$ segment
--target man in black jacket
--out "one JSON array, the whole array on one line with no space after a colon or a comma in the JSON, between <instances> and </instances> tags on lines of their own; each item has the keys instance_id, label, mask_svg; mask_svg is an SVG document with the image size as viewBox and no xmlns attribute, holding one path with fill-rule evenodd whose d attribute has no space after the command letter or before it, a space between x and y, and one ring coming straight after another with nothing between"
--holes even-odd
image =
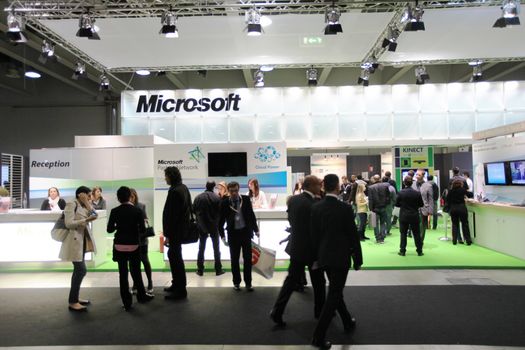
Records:
<instances>
[{"instance_id":1,"label":"man in black jacket","mask_svg":"<svg viewBox=\"0 0 525 350\"><path fill-rule=\"evenodd\" d=\"M400 249L398 254L404 257L406 253L407 237L408 230L411 229L416 247L417 254L422 257L423 253L423 243L420 234L420 221L419 208L423 207L424 205L422 197L420 193L412 187L413 183L413 178L407 175L403 181L405 187L398 194L396 200L396 206L400 208L400 214L399 218L400 224Z\"/></svg>"},{"instance_id":2,"label":"man in black jacket","mask_svg":"<svg viewBox=\"0 0 525 350\"><path fill-rule=\"evenodd\" d=\"M315 195L320 194L321 184L321 180L312 174L304 178L303 187L303 193L291 197L288 203L288 220L291 226L290 249L290 264L288 270L288 275L285 280L274 306L270 314L271 319L279 326L284 326L285 324L282 319L283 314L288 301L296 287L300 282L306 265L308 267L314 291L314 316L318 318L322 309L325 299L325 281L323 272L319 269L311 269L316 257L316 250L312 243L310 219L312 206L315 202Z\"/></svg>"},{"instance_id":3,"label":"man in black jacket","mask_svg":"<svg viewBox=\"0 0 525 350\"><path fill-rule=\"evenodd\" d=\"M226 221L228 236L228 242L230 250L231 266L233 278L234 290L240 291L240 285L241 279L239 261L241 250L242 248L243 259L244 263L243 268L244 282L248 291L253 291L251 269L252 271L252 258L251 241L254 233L259 237L259 231L251 202L249 197L244 195L239 195L239 183L235 182L230 182L227 187L229 193L229 197L224 198L221 202L219 226L219 233L222 239L225 239L224 226Z\"/></svg>"},{"instance_id":4,"label":"man in black jacket","mask_svg":"<svg viewBox=\"0 0 525 350\"><path fill-rule=\"evenodd\" d=\"M313 244L317 249L317 265L325 271L329 280L328 294L312 339L312 345L325 349L331 348L331 343L325 340L326 331L336 310L341 316L345 330L350 332L355 326L355 320L348 311L344 302L343 293L352 258L355 270L359 270L363 262L360 242L355 222L348 218L353 218L353 212L351 206L338 200L339 182L337 175L329 174L324 177L324 187L327 194L325 199L313 205L311 213L311 225Z\"/></svg>"},{"instance_id":5,"label":"man in black jacket","mask_svg":"<svg viewBox=\"0 0 525 350\"><path fill-rule=\"evenodd\" d=\"M165 170L165 180L170 187L168 193L163 211L163 234L165 238L165 243L168 247L168 256L172 278L172 285L164 290L171 293L165 296L166 299L183 299L187 297L186 282L186 273L182 253L181 240L188 230L191 206L191 196L187 187L183 184L180 172L177 167L167 167Z\"/></svg>"},{"instance_id":6,"label":"man in black jacket","mask_svg":"<svg viewBox=\"0 0 525 350\"><path fill-rule=\"evenodd\" d=\"M200 233L199 242L199 248L197 260L197 273L199 276L203 276L204 268L204 255L208 234L211 238L213 246L215 266L215 271L217 276L224 274L222 269L221 258L219 243L219 236L218 227L220 203L220 197L213 192L216 185L214 181L208 181L206 184L206 191L195 197L193 205Z\"/></svg>"},{"instance_id":7,"label":"man in black jacket","mask_svg":"<svg viewBox=\"0 0 525 350\"><path fill-rule=\"evenodd\" d=\"M388 182L381 182L381 179L379 175L375 175L372 177L373 185L368 187L369 207L370 211L374 212L376 216L376 224L374 228L376 243L383 244L387 231L387 222L388 218L387 211L387 207L390 203L390 191Z\"/></svg>"}]
</instances>

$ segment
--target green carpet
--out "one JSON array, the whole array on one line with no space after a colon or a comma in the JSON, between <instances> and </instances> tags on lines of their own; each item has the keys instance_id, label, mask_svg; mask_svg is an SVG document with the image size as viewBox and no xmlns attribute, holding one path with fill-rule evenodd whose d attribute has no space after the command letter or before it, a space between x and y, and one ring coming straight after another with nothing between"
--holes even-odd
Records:
<instances>
[{"instance_id":1,"label":"green carpet","mask_svg":"<svg viewBox=\"0 0 525 350\"><path fill-rule=\"evenodd\" d=\"M397 269L525 269L525 260L512 257L474 244L469 246L459 244L454 246L451 241L442 241L438 239L446 234L443 229L433 230L427 230L424 246L424 256L418 257L415 250L413 239L408 238L407 252L405 257L398 256L399 244L399 232L398 228L392 228L392 235L387 237L384 244L376 244L374 238L373 231L367 231L366 235L372 239L362 242L364 264L362 269L374 270ZM45 267L36 263L4 268L0 268L0 272L39 272L46 271L53 272L72 271L68 264L58 267ZM160 252L150 252L149 257L154 271L169 271ZM108 261L95 268L89 268L89 271L108 272L117 270L117 264L108 257ZM285 271L288 266L288 261L276 261L276 271ZM186 267L187 271L196 271L196 261L186 261ZM209 260L206 264L206 271L213 271L213 262ZM223 262L223 269L229 270L229 262Z\"/></svg>"}]
</instances>

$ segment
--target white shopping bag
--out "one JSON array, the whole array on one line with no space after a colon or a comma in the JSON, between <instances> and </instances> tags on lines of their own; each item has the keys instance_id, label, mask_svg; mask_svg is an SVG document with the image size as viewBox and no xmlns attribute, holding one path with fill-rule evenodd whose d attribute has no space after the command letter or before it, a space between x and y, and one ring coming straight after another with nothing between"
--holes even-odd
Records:
<instances>
[{"instance_id":1,"label":"white shopping bag","mask_svg":"<svg viewBox=\"0 0 525 350\"><path fill-rule=\"evenodd\" d=\"M375 228L377 224L377 217L376 213L371 211L369 214L369 227L371 228Z\"/></svg>"},{"instance_id":2,"label":"white shopping bag","mask_svg":"<svg viewBox=\"0 0 525 350\"><path fill-rule=\"evenodd\" d=\"M252 241L252 270L267 279L271 279L273 276L275 264L276 251L261 246L257 242Z\"/></svg>"},{"instance_id":3,"label":"white shopping bag","mask_svg":"<svg viewBox=\"0 0 525 350\"><path fill-rule=\"evenodd\" d=\"M394 207L392 214L392 216L394 216L399 217L400 211L400 207Z\"/></svg>"}]
</instances>

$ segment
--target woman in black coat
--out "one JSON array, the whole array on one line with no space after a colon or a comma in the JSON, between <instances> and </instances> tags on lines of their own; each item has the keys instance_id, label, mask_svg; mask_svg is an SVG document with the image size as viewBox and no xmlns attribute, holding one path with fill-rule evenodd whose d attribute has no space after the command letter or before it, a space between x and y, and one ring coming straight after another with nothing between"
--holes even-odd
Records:
<instances>
[{"instance_id":1,"label":"woman in black coat","mask_svg":"<svg viewBox=\"0 0 525 350\"><path fill-rule=\"evenodd\" d=\"M472 244L468 222L468 212L465 203L465 197L472 198L474 193L468 191L464 188L462 180L457 179L452 182L452 187L448 192L446 200L450 207L449 215L451 216L452 226L452 234L453 244L456 245L459 237L459 224L461 220L461 223L463 236L468 246Z\"/></svg>"},{"instance_id":2,"label":"woman in black coat","mask_svg":"<svg viewBox=\"0 0 525 350\"><path fill-rule=\"evenodd\" d=\"M112 233L116 231L114 238L113 255L113 261L118 262L120 285L120 292L125 311L129 311L132 307L132 295L129 290L128 273L128 263L131 275L137 290L137 300L142 303L150 301L154 297L150 294L146 293L141 274L140 267L140 234L145 231L145 225L142 211L130 202L131 192L128 187L122 186L117 190L117 197L121 205L111 210L107 227L107 232Z\"/></svg>"}]
</instances>

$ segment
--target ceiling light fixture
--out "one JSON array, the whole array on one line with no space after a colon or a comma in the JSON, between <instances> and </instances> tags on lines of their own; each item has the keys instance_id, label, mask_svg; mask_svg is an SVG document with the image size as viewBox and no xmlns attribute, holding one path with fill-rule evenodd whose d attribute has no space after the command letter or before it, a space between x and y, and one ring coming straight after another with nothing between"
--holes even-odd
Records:
<instances>
[{"instance_id":1,"label":"ceiling light fixture","mask_svg":"<svg viewBox=\"0 0 525 350\"><path fill-rule=\"evenodd\" d=\"M85 77L86 73L86 65L81 62L77 62L75 66L75 70L71 78L75 80L77 80L80 78Z\"/></svg>"},{"instance_id":2,"label":"ceiling light fixture","mask_svg":"<svg viewBox=\"0 0 525 350\"><path fill-rule=\"evenodd\" d=\"M98 29L95 25L96 19L90 15L89 11L85 12L79 18L79 29L76 34L77 37L86 37L91 40L100 40L100 36L98 34Z\"/></svg>"},{"instance_id":3,"label":"ceiling light fixture","mask_svg":"<svg viewBox=\"0 0 525 350\"><path fill-rule=\"evenodd\" d=\"M343 32L342 27L339 21L341 14L341 12L339 8L335 6L334 2L332 2L332 6L326 9L325 14L325 22L326 24L324 32L325 35L335 35Z\"/></svg>"},{"instance_id":4,"label":"ceiling light fixture","mask_svg":"<svg viewBox=\"0 0 525 350\"><path fill-rule=\"evenodd\" d=\"M471 76L470 82L477 82L482 80L482 76L483 74L481 64L482 66L483 61L481 60L475 60L477 61L473 61L469 62L469 65L473 67L472 78Z\"/></svg>"},{"instance_id":5,"label":"ceiling light fixture","mask_svg":"<svg viewBox=\"0 0 525 350\"><path fill-rule=\"evenodd\" d=\"M14 10L8 14L7 18L8 30L6 34L11 43L23 43L27 42L27 38L25 36L22 31L23 26L22 17L15 15Z\"/></svg>"},{"instance_id":6,"label":"ceiling light fixture","mask_svg":"<svg viewBox=\"0 0 525 350\"><path fill-rule=\"evenodd\" d=\"M429 74L428 74L424 65L418 65L415 69L416 83L417 85L421 85L426 84L424 83L430 79L430 78Z\"/></svg>"},{"instance_id":7,"label":"ceiling light fixture","mask_svg":"<svg viewBox=\"0 0 525 350\"><path fill-rule=\"evenodd\" d=\"M261 17L260 13L256 8L252 8L245 13L245 22L248 26L244 29L247 30L247 35L250 36L260 36L262 33Z\"/></svg>"},{"instance_id":8,"label":"ceiling light fixture","mask_svg":"<svg viewBox=\"0 0 525 350\"><path fill-rule=\"evenodd\" d=\"M137 70L136 73L137 75L144 76L148 76L150 75L150 71L148 70L144 70L145 69L141 70Z\"/></svg>"},{"instance_id":9,"label":"ceiling light fixture","mask_svg":"<svg viewBox=\"0 0 525 350\"><path fill-rule=\"evenodd\" d=\"M31 69L27 71L26 71L24 75L28 78L35 79L41 78L41 74Z\"/></svg>"},{"instance_id":10,"label":"ceiling light fixture","mask_svg":"<svg viewBox=\"0 0 525 350\"><path fill-rule=\"evenodd\" d=\"M317 81L318 83L317 76L318 78L318 73L317 69L313 68L313 66L306 70L306 75L308 82L308 86L317 86Z\"/></svg>"},{"instance_id":11,"label":"ceiling light fixture","mask_svg":"<svg viewBox=\"0 0 525 350\"><path fill-rule=\"evenodd\" d=\"M254 86L257 87L264 87L265 83L264 82L264 74L262 71L258 70L254 75Z\"/></svg>"},{"instance_id":12,"label":"ceiling light fixture","mask_svg":"<svg viewBox=\"0 0 525 350\"><path fill-rule=\"evenodd\" d=\"M424 23L422 19L424 12L423 8L419 5L417 0L416 0L414 8L409 3L401 20L402 24L403 23L407 22L405 26L405 31L424 31L425 27Z\"/></svg>"},{"instance_id":13,"label":"ceiling light fixture","mask_svg":"<svg viewBox=\"0 0 525 350\"><path fill-rule=\"evenodd\" d=\"M178 30L176 24L177 20L177 16L173 13L172 9L171 5L168 11L164 12L161 18L161 22L162 26L160 32L159 30L159 34L164 34L166 38L177 38L179 37Z\"/></svg>"},{"instance_id":14,"label":"ceiling light fixture","mask_svg":"<svg viewBox=\"0 0 525 350\"><path fill-rule=\"evenodd\" d=\"M263 72L268 72L273 70L274 68L274 66L270 65L262 65L259 70Z\"/></svg>"},{"instance_id":15,"label":"ceiling light fixture","mask_svg":"<svg viewBox=\"0 0 525 350\"><path fill-rule=\"evenodd\" d=\"M54 59L56 62L56 57L54 54L55 50L55 46L51 43L44 39L42 43L41 49L41 53L38 59L38 61L44 64L46 63L48 59Z\"/></svg>"},{"instance_id":16,"label":"ceiling light fixture","mask_svg":"<svg viewBox=\"0 0 525 350\"><path fill-rule=\"evenodd\" d=\"M100 75L99 82L100 80L99 87L99 91L105 91L109 90L110 86L110 82L106 75L106 74L105 70L101 76Z\"/></svg>"},{"instance_id":17,"label":"ceiling light fixture","mask_svg":"<svg viewBox=\"0 0 525 350\"><path fill-rule=\"evenodd\" d=\"M264 16L263 14L260 18L260 23L262 27L266 27L270 26L273 22L271 18L268 16Z\"/></svg>"},{"instance_id":18,"label":"ceiling light fixture","mask_svg":"<svg viewBox=\"0 0 525 350\"><path fill-rule=\"evenodd\" d=\"M518 16L520 11L520 0L503 0L501 7L502 12L502 16L494 23L493 27L498 28L503 28L509 25L520 25L520 21Z\"/></svg>"},{"instance_id":19,"label":"ceiling light fixture","mask_svg":"<svg viewBox=\"0 0 525 350\"><path fill-rule=\"evenodd\" d=\"M357 83L360 85L366 86L365 87L369 85L370 72L368 68L363 68L358 79Z\"/></svg>"},{"instance_id":20,"label":"ceiling light fixture","mask_svg":"<svg viewBox=\"0 0 525 350\"><path fill-rule=\"evenodd\" d=\"M395 52L397 47L397 40L400 34L400 30L394 26L389 26L388 28L386 37L383 40L382 44L382 48L384 48L388 47L388 51Z\"/></svg>"}]
</instances>

